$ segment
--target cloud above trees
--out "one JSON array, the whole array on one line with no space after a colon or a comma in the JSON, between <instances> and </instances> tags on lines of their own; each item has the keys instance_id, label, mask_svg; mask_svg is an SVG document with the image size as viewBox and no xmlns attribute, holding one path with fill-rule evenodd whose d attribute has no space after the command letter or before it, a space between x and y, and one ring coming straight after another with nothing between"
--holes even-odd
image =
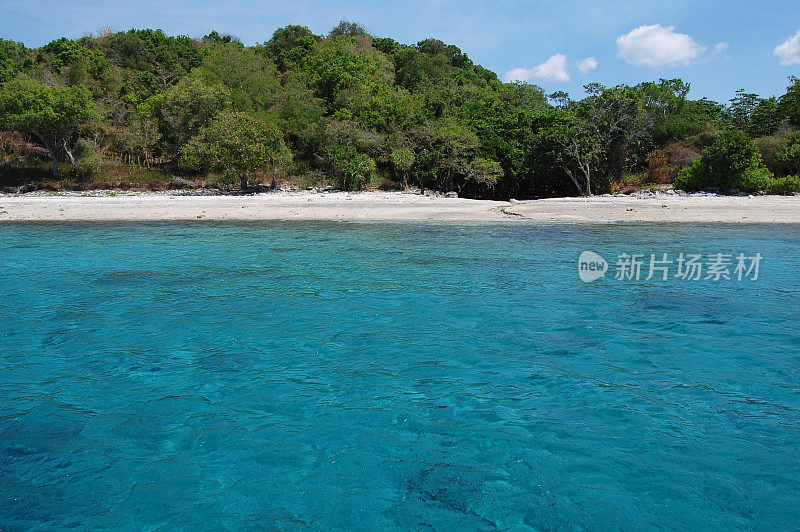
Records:
<instances>
[{"instance_id":1,"label":"cloud above trees","mask_svg":"<svg viewBox=\"0 0 800 532\"><path fill-rule=\"evenodd\" d=\"M585 75L594 70L598 67L598 62L596 58L592 57L588 57L583 59L577 63L577 67L580 72Z\"/></svg>"},{"instance_id":2,"label":"cloud above trees","mask_svg":"<svg viewBox=\"0 0 800 532\"><path fill-rule=\"evenodd\" d=\"M618 57L635 66L646 66L651 67L666 66L689 65L705 51L706 47L696 42L688 35L675 32L675 28L671 26L666 27L659 24L653 25L643 25L626 34L619 36L617 40Z\"/></svg>"},{"instance_id":3,"label":"cloud above trees","mask_svg":"<svg viewBox=\"0 0 800 532\"><path fill-rule=\"evenodd\" d=\"M730 59L728 54L730 47L729 42L719 42L710 48L687 34L677 32L674 26L667 26L657 23L638 27L616 38L617 57L634 66L655 68L662 67L693 66L712 61L721 61ZM570 63L566 55L558 52L539 65L530 68L524 67L513 68L506 73L503 78L505 82L524 82L541 81L561 83L571 81L571 70L575 69L585 76L597 69L599 65L597 58L592 56ZM800 64L800 30L773 49L773 54L780 58L780 64L786 66Z\"/></svg>"},{"instance_id":4,"label":"cloud above trees","mask_svg":"<svg viewBox=\"0 0 800 532\"><path fill-rule=\"evenodd\" d=\"M504 81L509 82L521 81L528 82L534 79L553 82L569 82L570 76L567 67L567 56L563 54L555 54L544 62L530 69L526 68L516 68L508 71L504 77Z\"/></svg>"},{"instance_id":5,"label":"cloud above trees","mask_svg":"<svg viewBox=\"0 0 800 532\"><path fill-rule=\"evenodd\" d=\"M800 64L800 30L795 35L791 37L774 49L773 53L781 59L780 64L786 66L791 65Z\"/></svg>"},{"instance_id":6,"label":"cloud above trees","mask_svg":"<svg viewBox=\"0 0 800 532\"><path fill-rule=\"evenodd\" d=\"M567 68L567 56L563 54L556 54L543 63L533 68L533 75L538 79L549 81L565 82L571 80Z\"/></svg>"}]
</instances>

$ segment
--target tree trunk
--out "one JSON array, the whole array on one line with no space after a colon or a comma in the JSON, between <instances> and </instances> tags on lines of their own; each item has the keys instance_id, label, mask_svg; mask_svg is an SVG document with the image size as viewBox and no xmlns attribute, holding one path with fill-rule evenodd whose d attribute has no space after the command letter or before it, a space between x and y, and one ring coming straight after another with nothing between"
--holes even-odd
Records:
<instances>
[{"instance_id":1,"label":"tree trunk","mask_svg":"<svg viewBox=\"0 0 800 532\"><path fill-rule=\"evenodd\" d=\"M584 195L584 191L580 183L572 171L572 170L567 167L564 167L564 172L568 175L575 186L577 190L580 195Z\"/></svg>"},{"instance_id":2,"label":"tree trunk","mask_svg":"<svg viewBox=\"0 0 800 532\"><path fill-rule=\"evenodd\" d=\"M240 180L241 190L242 192L246 192L248 189L248 178L246 173L240 173L239 176Z\"/></svg>"},{"instance_id":3,"label":"tree trunk","mask_svg":"<svg viewBox=\"0 0 800 532\"><path fill-rule=\"evenodd\" d=\"M591 167L589 163L585 163L581 166L581 170L584 175L585 185L585 193L584 195L588 196L592 196L591 183Z\"/></svg>"},{"instance_id":4,"label":"tree trunk","mask_svg":"<svg viewBox=\"0 0 800 532\"><path fill-rule=\"evenodd\" d=\"M58 155L53 153L52 158L52 174L54 178L58 178Z\"/></svg>"},{"instance_id":5,"label":"tree trunk","mask_svg":"<svg viewBox=\"0 0 800 532\"><path fill-rule=\"evenodd\" d=\"M65 152L71 164L74 168L75 164L75 160L73 155L72 150L70 150L67 144L66 139L63 143L64 152Z\"/></svg>"},{"instance_id":6,"label":"tree trunk","mask_svg":"<svg viewBox=\"0 0 800 532\"><path fill-rule=\"evenodd\" d=\"M586 195L588 196L592 196L591 185L591 177L589 173L587 171L586 178Z\"/></svg>"}]
</instances>

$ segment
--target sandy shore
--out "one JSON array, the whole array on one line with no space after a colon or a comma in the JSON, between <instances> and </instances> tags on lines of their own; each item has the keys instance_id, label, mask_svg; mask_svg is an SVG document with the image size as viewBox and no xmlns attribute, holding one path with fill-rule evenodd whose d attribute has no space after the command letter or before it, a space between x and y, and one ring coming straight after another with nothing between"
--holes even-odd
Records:
<instances>
[{"instance_id":1,"label":"sandy shore","mask_svg":"<svg viewBox=\"0 0 800 532\"><path fill-rule=\"evenodd\" d=\"M642 197L624 196L501 202L425 196L393 192L341 193L283 192L248 196L198 196L161 193L132 194L54 195L0 195L0 222L83 221L232 221L311 220L352 221L360 220L569 222L578 223L653 222L786 223L800 224L800 197L722 197L707 195L686 196L659 194Z\"/></svg>"}]
</instances>

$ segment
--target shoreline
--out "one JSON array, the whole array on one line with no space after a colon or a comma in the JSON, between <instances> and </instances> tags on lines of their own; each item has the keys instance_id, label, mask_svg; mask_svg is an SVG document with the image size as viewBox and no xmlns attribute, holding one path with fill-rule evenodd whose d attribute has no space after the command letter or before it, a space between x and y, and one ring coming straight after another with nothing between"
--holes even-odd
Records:
<instances>
[{"instance_id":1,"label":"shoreline","mask_svg":"<svg viewBox=\"0 0 800 532\"><path fill-rule=\"evenodd\" d=\"M163 193L122 193L110 191L96 191L92 193L0 195L0 223L35 222L61 222L278 221L376 221L597 223L649 222L658 223L800 224L800 196L718 196L706 194L681 195L660 193L634 196L598 196L586 198L561 198L519 201L497 201L429 196L400 192L279 192L250 195L201 195L183 192Z\"/></svg>"}]
</instances>

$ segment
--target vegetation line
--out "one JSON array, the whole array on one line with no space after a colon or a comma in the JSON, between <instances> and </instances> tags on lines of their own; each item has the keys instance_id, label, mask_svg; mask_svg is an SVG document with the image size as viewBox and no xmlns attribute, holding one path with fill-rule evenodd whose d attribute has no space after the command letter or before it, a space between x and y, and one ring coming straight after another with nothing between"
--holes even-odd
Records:
<instances>
[{"instance_id":1,"label":"vegetation line","mask_svg":"<svg viewBox=\"0 0 800 532\"><path fill-rule=\"evenodd\" d=\"M464 197L498 199L552 197L675 187L685 190L786 194L800 192L800 80L793 78L781 98L764 98L741 90L726 104L688 98L690 84L678 79L609 87L590 83L580 100L562 92L546 95L540 87L523 83L502 83L494 73L474 63L458 48L433 38L410 45L370 35L358 24L342 22L324 37L296 24L281 28L262 44L245 46L233 37L212 32L201 39L168 36L159 30L102 31L76 40L58 39L36 50L0 38L0 187L51 190L109 188L137 189L210 188L247 191L257 187L332 187L344 190L371 188L453 191Z\"/></svg>"}]
</instances>

